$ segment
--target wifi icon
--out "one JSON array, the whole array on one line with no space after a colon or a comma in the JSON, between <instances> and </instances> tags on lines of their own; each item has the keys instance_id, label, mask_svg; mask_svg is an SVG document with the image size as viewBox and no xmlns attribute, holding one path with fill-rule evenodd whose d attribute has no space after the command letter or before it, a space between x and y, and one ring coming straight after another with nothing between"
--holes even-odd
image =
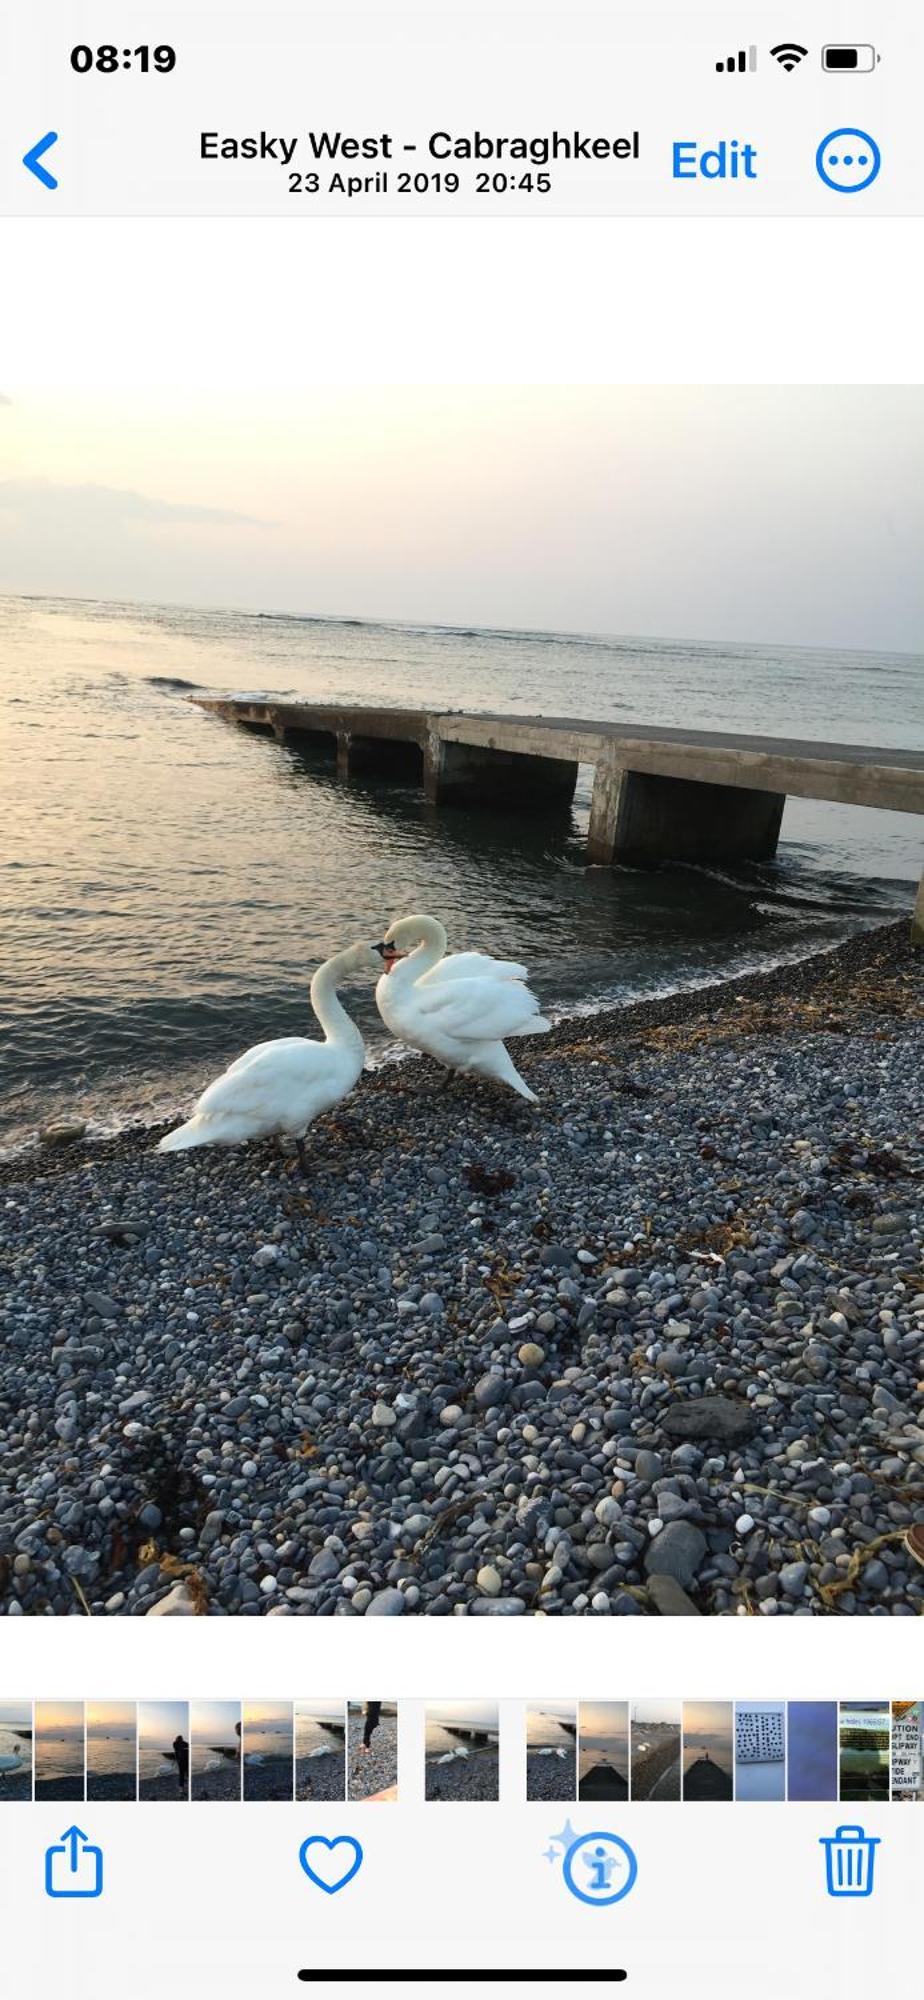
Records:
<instances>
[{"instance_id":1,"label":"wifi icon","mask_svg":"<svg viewBox=\"0 0 924 2000\"><path fill-rule=\"evenodd\" d=\"M791 42L779 44L772 48L770 52L772 58L776 60L782 68L788 72L796 68L808 54L807 49L801 45Z\"/></svg>"}]
</instances>

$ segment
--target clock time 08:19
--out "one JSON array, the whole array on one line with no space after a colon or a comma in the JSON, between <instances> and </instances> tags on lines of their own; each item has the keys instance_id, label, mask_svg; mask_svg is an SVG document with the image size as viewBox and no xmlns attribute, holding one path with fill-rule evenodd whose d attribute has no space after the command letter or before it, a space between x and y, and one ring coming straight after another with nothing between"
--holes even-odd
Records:
<instances>
[{"instance_id":1,"label":"clock time 08:19","mask_svg":"<svg viewBox=\"0 0 924 2000\"><path fill-rule=\"evenodd\" d=\"M70 65L78 74L86 74L92 71L103 73L114 73L120 70L133 70L143 73L155 72L168 73L176 66L176 52L170 45L141 45L134 48L120 48L111 44L94 47L87 45L77 45L70 51Z\"/></svg>"}]
</instances>

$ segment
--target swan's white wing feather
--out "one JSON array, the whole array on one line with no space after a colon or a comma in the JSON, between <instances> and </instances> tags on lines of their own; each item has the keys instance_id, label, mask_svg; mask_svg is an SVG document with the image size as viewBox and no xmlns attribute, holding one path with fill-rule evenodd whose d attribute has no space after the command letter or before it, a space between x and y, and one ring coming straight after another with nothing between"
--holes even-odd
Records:
<instances>
[{"instance_id":1,"label":"swan's white wing feather","mask_svg":"<svg viewBox=\"0 0 924 2000\"><path fill-rule=\"evenodd\" d=\"M283 1115L288 1107L293 1089L302 1089L321 1079L331 1066L331 1053L324 1045L294 1038L287 1038L256 1047L207 1087L195 1106L196 1114L208 1117L228 1113L263 1116L274 1110Z\"/></svg>"},{"instance_id":2,"label":"swan's white wing feather","mask_svg":"<svg viewBox=\"0 0 924 2000\"><path fill-rule=\"evenodd\" d=\"M227 1066L223 1076L229 1076L251 1067L256 1060L274 1052L281 1053L289 1049L296 1052L311 1046L322 1047L321 1043L312 1044L302 1037L280 1037L252 1046Z\"/></svg>"},{"instance_id":3,"label":"swan's white wing feather","mask_svg":"<svg viewBox=\"0 0 924 2000\"><path fill-rule=\"evenodd\" d=\"M454 981L482 978L527 981L529 969L512 961L499 961L484 953L469 952L449 955L420 977L416 984L419 990L451 985Z\"/></svg>"},{"instance_id":4,"label":"swan's white wing feather","mask_svg":"<svg viewBox=\"0 0 924 2000\"><path fill-rule=\"evenodd\" d=\"M418 985L416 992L419 1019L440 1034L451 1036L459 1040L476 1042L502 1040L507 1036L528 1030L529 1024L539 1016L539 1001L525 986L513 980L471 977L461 982L453 989L434 994Z\"/></svg>"}]
</instances>

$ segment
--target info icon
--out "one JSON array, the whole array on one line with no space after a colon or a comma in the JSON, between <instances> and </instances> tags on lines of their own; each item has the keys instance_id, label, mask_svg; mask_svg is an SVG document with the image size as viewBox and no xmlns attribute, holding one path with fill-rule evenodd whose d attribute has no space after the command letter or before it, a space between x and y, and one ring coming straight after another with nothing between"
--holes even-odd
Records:
<instances>
[{"instance_id":1,"label":"info icon","mask_svg":"<svg viewBox=\"0 0 924 2000\"><path fill-rule=\"evenodd\" d=\"M638 1872L637 1858L627 1842L608 1829L575 1836L569 1825L566 1831L573 1836L565 1846L561 1835L552 1837L551 1848L564 1846L561 1863L563 1880L570 1893L579 1901L587 1905L609 1907L621 1901L632 1891Z\"/></svg>"}]
</instances>

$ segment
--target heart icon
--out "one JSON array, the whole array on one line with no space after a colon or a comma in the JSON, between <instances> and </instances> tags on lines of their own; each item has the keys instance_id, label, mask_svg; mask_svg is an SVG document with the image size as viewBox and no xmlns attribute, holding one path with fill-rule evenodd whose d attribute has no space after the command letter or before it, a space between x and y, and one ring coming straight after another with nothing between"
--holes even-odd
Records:
<instances>
[{"instance_id":1,"label":"heart icon","mask_svg":"<svg viewBox=\"0 0 924 2000\"><path fill-rule=\"evenodd\" d=\"M330 1896L346 1886L356 1875L363 1861L363 1851L359 1842L351 1836L340 1836L332 1839L319 1835L310 1836L303 1842L299 1851L300 1865L310 1881ZM309 1860L309 1850L314 1850L313 1859ZM337 1855L337 1849L346 1851Z\"/></svg>"}]
</instances>

